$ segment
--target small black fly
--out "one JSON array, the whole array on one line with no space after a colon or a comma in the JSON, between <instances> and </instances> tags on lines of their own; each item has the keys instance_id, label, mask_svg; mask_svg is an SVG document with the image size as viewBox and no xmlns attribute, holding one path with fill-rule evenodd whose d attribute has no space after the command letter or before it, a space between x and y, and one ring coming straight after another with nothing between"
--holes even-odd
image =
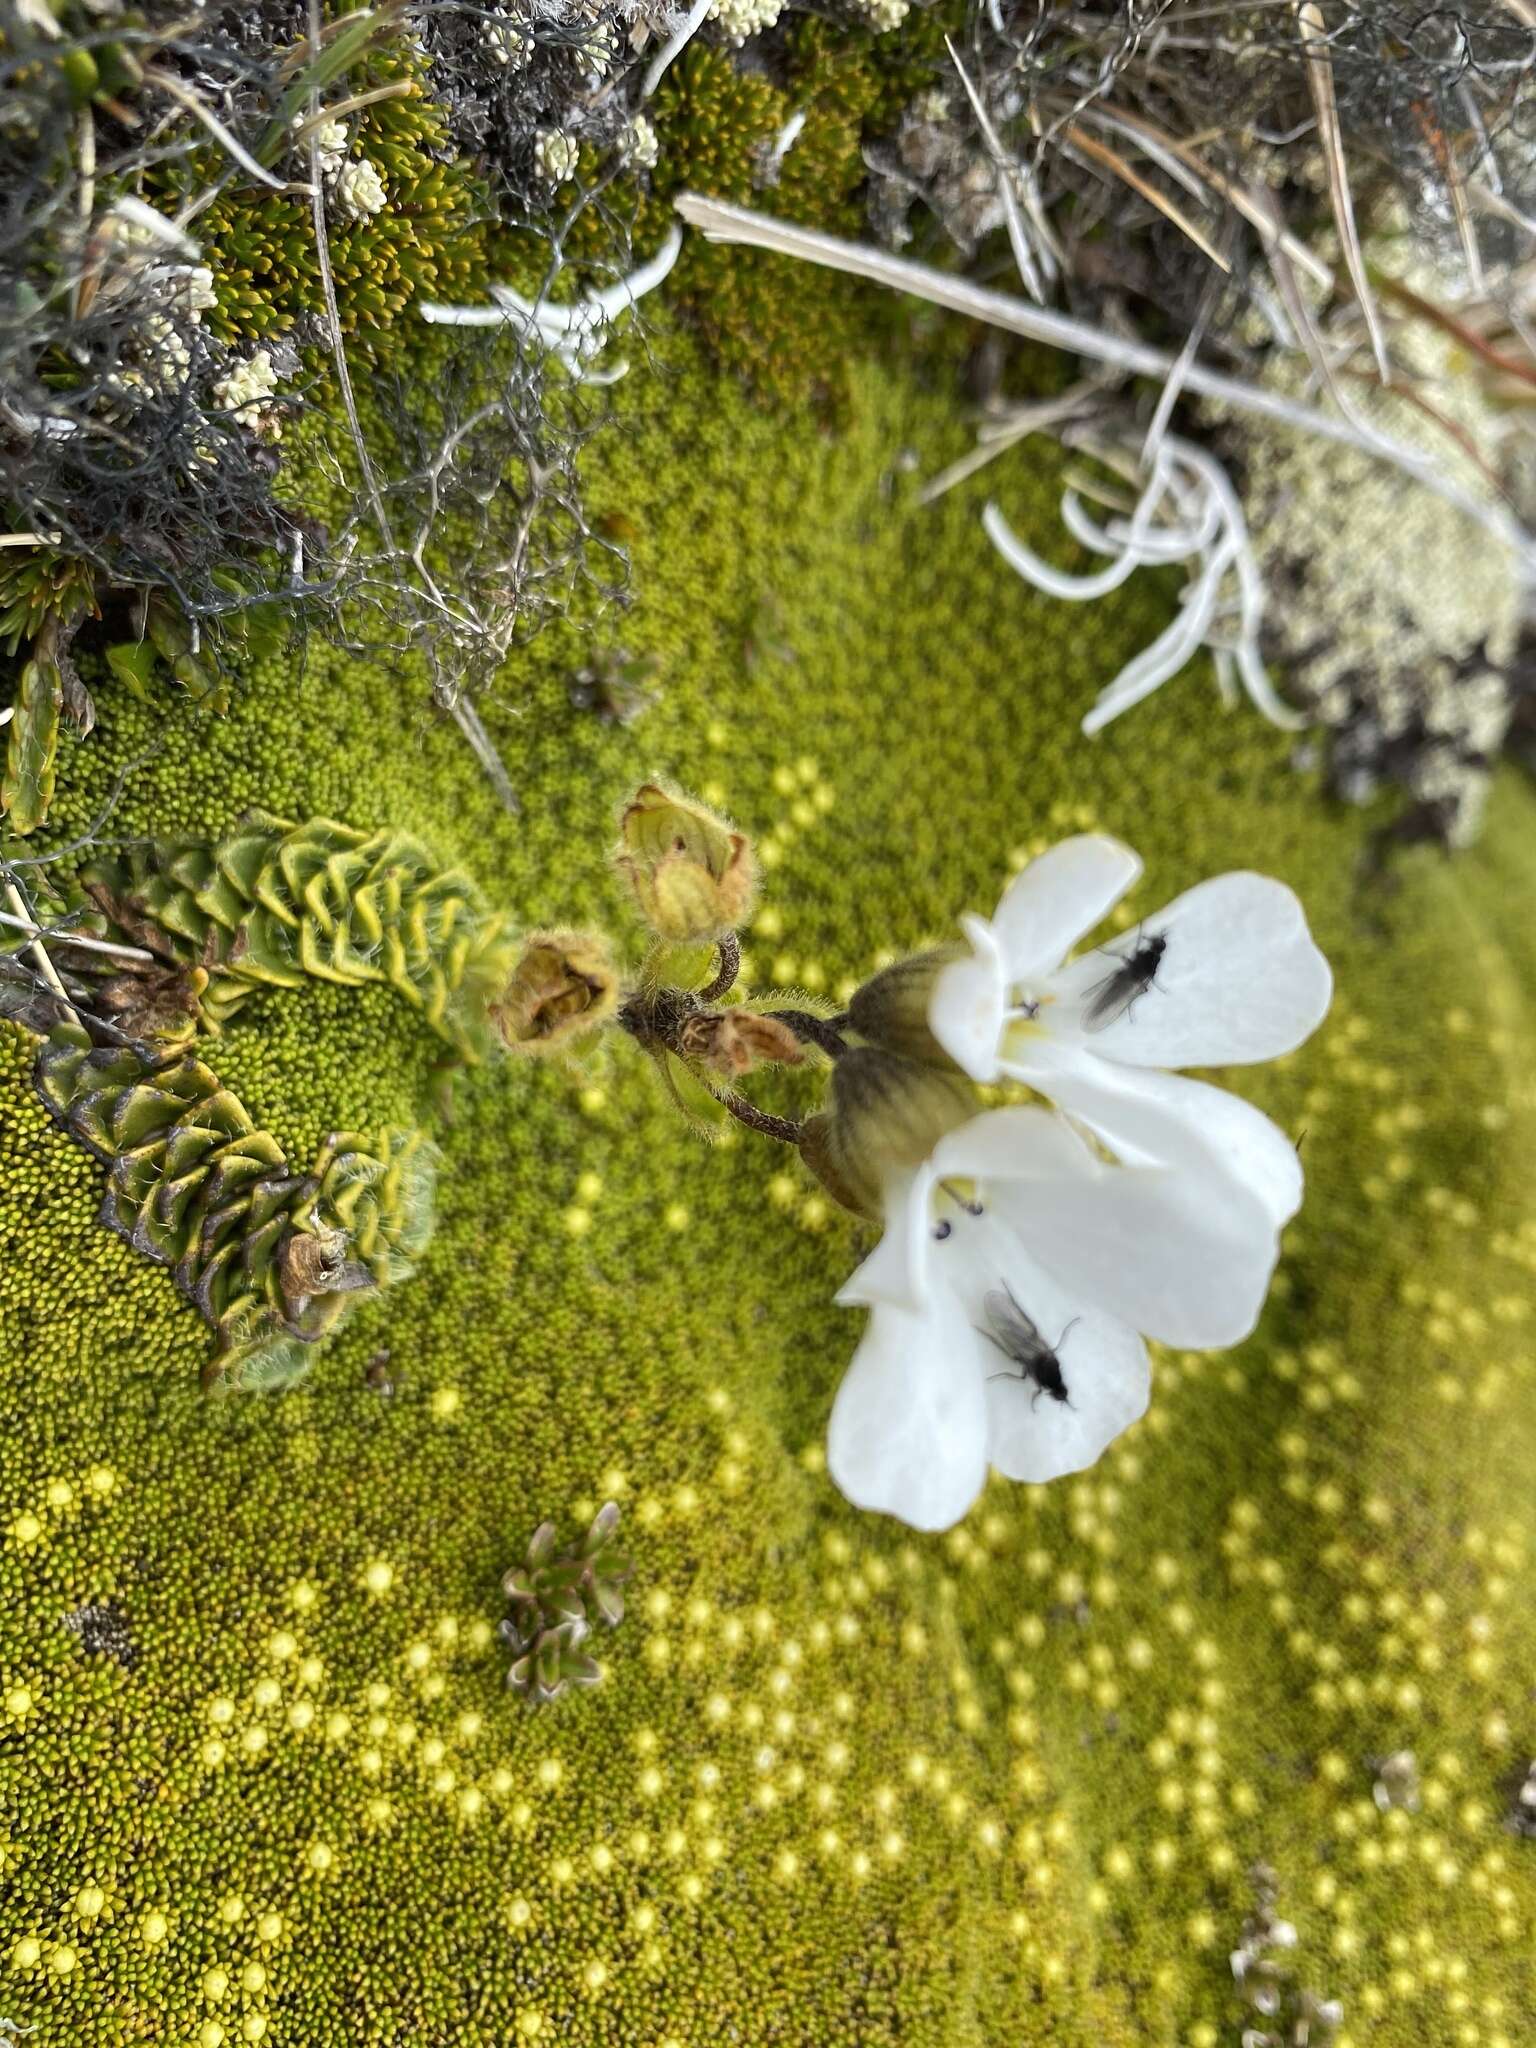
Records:
<instances>
[{"instance_id":1,"label":"small black fly","mask_svg":"<svg viewBox=\"0 0 1536 2048\"><path fill-rule=\"evenodd\" d=\"M1128 956L1114 955L1121 963L1088 991L1083 1017L1083 1028L1091 1033L1102 1030L1122 1015L1128 1015L1137 1000L1152 987L1168 944L1167 934L1155 933L1139 941Z\"/></svg>"},{"instance_id":2,"label":"small black fly","mask_svg":"<svg viewBox=\"0 0 1536 2048\"><path fill-rule=\"evenodd\" d=\"M977 1331L1017 1367L1021 1378L1036 1383L1032 1409L1043 1392L1059 1403L1071 1405L1058 1353L1078 1318L1070 1320L1053 1347L1047 1344L1034 1320L1024 1311L1005 1283L1001 1290L989 1290L984 1297L984 1306L991 1329ZM991 1379L1014 1376L1006 1373L990 1374Z\"/></svg>"}]
</instances>

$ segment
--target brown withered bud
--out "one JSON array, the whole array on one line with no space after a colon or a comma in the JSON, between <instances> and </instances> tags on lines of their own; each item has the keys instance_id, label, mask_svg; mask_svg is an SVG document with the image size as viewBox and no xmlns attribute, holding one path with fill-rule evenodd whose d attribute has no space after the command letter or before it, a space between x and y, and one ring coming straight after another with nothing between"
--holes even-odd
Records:
<instances>
[{"instance_id":1,"label":"brown withered bud","mask_svg":"<svg viewBox=\"0 0 1536 2048\"><path fill-rule=\"evenodd\" d=\"M197 1026L200 997L210 978L203 968L175 966L146 967L113 975L95 990L95 1006L132 1039L179 1039L193 1035Z\"/></svg>"},{"instance_id":2,"label":"brown withered bud","mask_svg":"<svg viewBox=\"0 0 1536 2048\"><path fill-rule=\"evenodd\" d=\"M530 936L512 977L499 999L489 1005L489 1014L507 1048L518 1054L544 1055L560 1050L613 1015L618 999L618 976L603 941L591 935L554 931Z\"/></svg>"},{"instance_id":3,"label":"brown withered bud","mask_svg":"<svg viewBox=\"0 0 1536 2048\"><path fill-rule=\"evenodd\" d=\"M805 1052L792 1030L779 1019L739 1008L720 1012L700 1011L686 1018L679 1032L679 1048L684 1055L726 1078L736 1079L760 1064L800 1064Z\"/></svg>"},{"instance_id":4,"label":"brown withered bud","mask_svg":"<svg viewBox=\"0 0 1536 2048\"><path fill-rule=\"evenodd\" d=\"M318 1295L364 1291L375 1284L366 1265L348 1257L351 1239L346 1231L334 1227L315 1230L294 1230L283 1240L278 1253L278 1272L284 1295L295 1310Z\"/></svg>"}]
</instances>

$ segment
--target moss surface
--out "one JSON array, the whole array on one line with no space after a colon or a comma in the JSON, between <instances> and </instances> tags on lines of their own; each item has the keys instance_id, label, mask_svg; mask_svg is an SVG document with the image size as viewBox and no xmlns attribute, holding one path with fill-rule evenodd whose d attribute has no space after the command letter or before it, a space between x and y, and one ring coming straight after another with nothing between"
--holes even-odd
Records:
<instances>
[{"instance_id":1,"label":"moss surface","mask_svg":"<svg viewBox=\"0 0 1536 2048\"><path fill-rule=\"evenodd\" d=\"M250 805L417 833L521 923L623 923L607 856L617 801L652 773L696 789L757 835L766 876L749 973L827 991L991 901L1009 859L1091 822L1135 842L1150 870L1128 920L1204 874L1250 863L1297 885L1340 977L1336 1013L1301 1056L1237 1080L1304 1140L1311 1186L1260 1335L1230 1355L1159 1359L1152 1412L1091 1474L1044 1491L998 1484L949 1538L925 1539L845 1508L820 1466L826 1411L858 1326L830 1297L855 1255L854 1230L766 1147L696 1145L622 1045L573 1074L504 1062L460 1075L441 1123L435 1041L391 991L319 987L253 999L212 1049L219 1076L297 1158L336 1128L423 1123L444 1145L440 1226L415 1280L359 1310L293 1397L209 1404L197 1392L206 1334L168 1280L95 1222L102 1176L29 1095L30 1042L7 1030L0 1131L0 2011L56 2048L102 2043L786 2045L981 2048L1005 2042L1217 2048L1242 2029L1228 1970L1259 1856L1275 1866L1303 1981L1345 2002L1347 2041L1402 2048L1529 2041L1536 1857L1502 1822L1536 1730L1531 1612L1534 1236L1527 1197L1536 942L1510 909L1531 896L1536 803L1505 788L1480 851L1405 867L1391 897L1359 896L1360 818L1331 814L1285 764L1289 743L1190 675L1089 744L1075 726L1098 686L1165 617L1166 590L1142 580L1110 610L1055 607L1005 574L977 534L977 488L918 509L903 448L929 473L965 445L954 410L883 371L860 369L842 433L774 424L677 347L622 389L593 490L634 536L636 609L598 633L661 656L660 703L628 730L572 710L567 686L591 645L562 628L519 659L485 713L522 794L522 816L500 815L464 744L402 668L313 645L304 663L268 661L225 723L112 701L88 750L67 742L51 838L89 822L119 766L164 741L130 776L112 833L223 832ZM533 1715L504 1690L499 1578L546 1516L568 1537L612 1496L637 1568L602 1686ZM1019 530L1050 541L1056 488L1026 450L990 481ZM1377 1811L1371 1759L1411 1746L1420 1761L1421 1810Z\"/></svg>"}]
</instances>

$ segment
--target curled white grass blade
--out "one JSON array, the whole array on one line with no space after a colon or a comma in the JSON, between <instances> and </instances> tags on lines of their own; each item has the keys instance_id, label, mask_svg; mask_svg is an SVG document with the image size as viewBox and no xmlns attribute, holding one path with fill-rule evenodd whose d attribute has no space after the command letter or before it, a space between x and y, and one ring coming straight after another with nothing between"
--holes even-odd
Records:
<instances>
[{"instance_id":1,"label":"curled white grass blade","mask_svg":"<svg viewBox=\"0 0 1536 2048\"><path fill-rule=\"evenodd\" d=\"M1084 736L1091 736L1177 674L1198 649L1210 625L1222 577L1232 560L1228 542L1216 549L1194 584L1186 588L1182 612L1155 641L1121 670L1080 723Z\"/></svg>"},{"instance_id":2,"label":"curled white grass blade","mask_svg":"<svg viewBox=\"0 0 1536 2048\"><path fill-rule=\"evenodd\" d=\"M1210 545L1219 524L1219 510L1207 500L1204 519L1199 526L1160 527L1141 536L1138 545L1142 562L1149 564L1169 564L1185 561ZM1083 546L1102 554L1117 554L1131 544L1129 523L1123 519L1112 519L1107 527L1099 525L1086 510L1075 490L1063 494L1061 507L1063 522L1071 533Z\"/></svg>"},{"instance_id":3,"label":"curled white grass blade","mask_svg":"<svg viewBox=\"0 0 1536 2048\"><path fill-rule=\"evenodd\" d=\"M1309 722L1305 716L1285 705L1275 692L1258 647L1264 604L1263 580L1248 534L1241 502L1222 465L1206 450L1181 438L1178 444L1179 458L1205 483L1213 503L1219 507L1234 548L1232 562L1238 579L1241 602L1241 634L1233 650L1242 683L1255 707L1274 724L1285 730L1301 730Z\"/></svg>"},{"instance_id":4,"label":"curled white grass blade","mask_svg":"<svg viewBox=\"0 0 1536 2048\"><path fill-rule=\"evenodd\" d=\"M1011 569L1048 596L1069 601L1084 601L1106 595L1125 583L1141 563L1136 553L1128 548L1102 571L1078 577L1056 569L1036 555L1020 541L994 502L987 503L981 519L988 538Z\"/></svg>"},{"instance_id":5,"label":"curled white grass blade","mask_svg":"<svg viewBox=\"0 0 1536 2048\"><path fill-rule=\"evenodd\" d=\"M1366 324L1382 385L1392 382L1385 340L1366 269L1353 209L1324 18L1315 0L1298 0L1296 16L1305 58L1305 65L1327 171L1332 209L1352 286Z\"/></svg>"},{"instance_id":6,"label":"curled white grass blade","mask_svg":"<svg viewBox=\"0 0 1536 2048\"><path fill-rule=\"evenodd\" d=\"M602 328L663 282L674 266L682 246L682 231L675 224L655 256L606 288L564 305L545 300L535 303L506 285L491 285L492 306L457 306L425 301L418 306L419 316L433 324L490 327L517 322L532 326L548 345L554 346L568 337L576 337L578 347L589 348L596 345Z\"/></svg>"},{"instance_id":7,"label":"curled white grass blade","mask_svg":"<svg viewBox=\"0 0 1536 2048\"><path fill-rule=\"evenodd\" d=\"M704 22L714 0L694 0L694 4L675 32L656 54L644 75L641 86L641 99L648 99L653 95L665 74Z\"/></svg>"},{"instance_id":8,"label":"curled white grass blade","mask_svg":"<svg viewBox=\"0 0 1536 2048\"><path fill-rule=\"evenodd\" d=\"M684 192L674 201L682 218L714 240L762 248L885 285L985 323L1136 375L1165 376L1175 360L1167 352L1112 334L1070 316L999 293L893 255L698 194ZM1436 464L1405 444L1358 421L1340 418L1195 362L1187 371L1186 389L1239 410L1357 450L1389 464L1479 524L1513 552L1525 573L1536 576L1536 543L1503 506L1480 499L1443 474Z\"/></svg>"}]
</instances>

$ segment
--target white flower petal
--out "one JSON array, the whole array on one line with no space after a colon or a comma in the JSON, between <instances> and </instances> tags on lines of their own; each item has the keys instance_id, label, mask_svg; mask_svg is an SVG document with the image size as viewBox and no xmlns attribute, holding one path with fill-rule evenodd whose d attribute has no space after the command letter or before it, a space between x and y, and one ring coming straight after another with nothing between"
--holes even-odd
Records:
<instances>
[{"instance_id":1,"label":"white flower petal","mask_svg":"<svg viewBox=\"0 0 1536 2048\"><path fill-rule=\"evenodd\" d=\"M1143 1066L1173 1067L1218 1065L1266 1060L1292 1050L1307 1038L1326 1014L1332 995L1332 970L1309 934L1302 905L1294 892L1277 880L1238 870L1203 882L1145 920L1140 937L1167 940L1151 986L1116 1017L1091 1033L1091 1050L1105 1058ZM1051 979L1056 1001L1045 1014L1052 1033L1081 1029L1080 1017L1095 989L1132 957L1138 935L1131 933L1113 947L1099 948L1070 963Z\"/></svg>"},{"instance_id":2,"label":"white flower petal","mask_svg":"<svg viewBox=\"0 0 1536 2048\"><path fill-rule=\"evenodd\" d=\"M1083 834L1058 843L1031 862L1007 887L992 921L1011 983L1030 982L1056 969L1072 945L1100 921L1142 873L1142 862L1131 849L1105 834Z\"/></svg>"},{"instance_id":3,"label":"white flower petal","mask_svg":"<svg viewBox=\"0 0 1536 2048\"><path fill-rule=\"evenodd\" d=\"M983 1082L996 1078L998 1049L1008 1000L1008 979L1000 947L987 921L968 914L961 923L974 949L971 956L950 962L938 973L929 997L928 1021L935 1038L962 1070L974 1079Z\"/></svg>"},{"instance_id":4,"label":"white flower petal","mask_svg":"<svg viewBox=\"0 0 1536 2048\"><path fill-rule=\"evenodd\" d=\"M1192 1349L1219 1348L1238 1342L1252 1330L1262 1309L1278 1253L1277 1229L1257 1199L1239 1186L1195 1174L1151 1167L1110 1168L1093 1182L1008 1182L989 1185L986 1196L996 1217L1041 1268L1075 1300L1091 1303L1108 1316L1165 1344Z\"/></svg>"},{"instance_id":5,"label":"white flower petal","mask_svg":"<svg viewBox=\"0 0 1536 2048\"><path fill-rule=\"evenodd\" d=\"M987 1460L987 1407L981 1341L948 1294L922 1317L880 1304L871 1311L867 1329L834 1401L827 1440L828 1470L841 1491L857 1506L888 1513L919 1529L947 1529L967 1511L984 1484Z\"/></svg>"},{"instance_id":6,"label":"white flower petal","mask_svg":"<svg viewBox=\"0 0 1536 2048\"><path fill-rule=\"evenodd\" d=\"M1043 1108L1020 1106L982 1112L941 1138L931 1158L932 1177L989 1181L999 1179L1095 1179L1105 1171L1088 1146L1063 1118Z\"/></svg>"},{"instance_id":7,"label":"white flower petal","mask_svg":"<svg viewBox=\"0 0 1536 2048\"><path fill-rule=\"evenodd\" d=\"M1105 1061L1080 1047L1048 1040L1032 1034L1009 1047L1003 1070L1034 1087L1093 1131L1125 1163L1163 1165L1254 1196L1276 1230L1300 1208L1304 1179L1294 1144L1263 1113L1235 1094L1189 1078Z\"/></svg>"},{"instance_id":8,"label":"white flower petal","mask_svg":"<svg viewBox=\"0 0 1536 2048\"><path fill-rule=\"evenodd\" d=\"M1010 1283L1015 1297L1055 1351L1067 1399L1059 1400L1014 1370L998 1354L986 1384L990 1464L1011 1480L1046 1482L1093 1465L1108 1446L1146 1411L1150 1392L1150 1366L1145 1347L1134 1331L1096 1309L1074 1306L1071 1294L1024 1262Z\"/></svg>"},{"instance_id":9,"label":"white flower petal","mask_svg":"<svg viewBox=\"0 0 1536 2048\"><path fill-rule=\"evenodd\" d=\"M929 1299L928 1246L933 1223L931 1198L936 1169L931 1161L915 1172L890 1176L883 1190L884 1229L880 1240L840 1289L835 1299L842 1306L886 1304L915 1314L921 1311Z\"/></svg>"}]
</instances>

